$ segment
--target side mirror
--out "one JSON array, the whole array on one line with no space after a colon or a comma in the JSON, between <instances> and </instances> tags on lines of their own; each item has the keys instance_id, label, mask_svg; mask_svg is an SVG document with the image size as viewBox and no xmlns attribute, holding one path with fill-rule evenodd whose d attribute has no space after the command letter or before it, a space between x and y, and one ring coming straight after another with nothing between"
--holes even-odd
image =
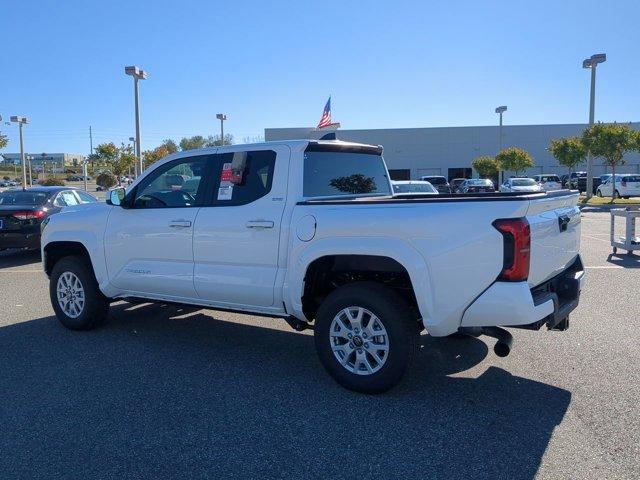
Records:
<instances>
[{"instance_id":1,"label":"side mirror","mask_svg":"<svg viewBox=\"0 0 640 480\"><path fill-rule=\"evenodd\" d=\"M106 203L116 206L123 206L126 190L125 192L125 188L119 187L114 189L109 192L109 196Z\"/></svg>"}]
</instances>

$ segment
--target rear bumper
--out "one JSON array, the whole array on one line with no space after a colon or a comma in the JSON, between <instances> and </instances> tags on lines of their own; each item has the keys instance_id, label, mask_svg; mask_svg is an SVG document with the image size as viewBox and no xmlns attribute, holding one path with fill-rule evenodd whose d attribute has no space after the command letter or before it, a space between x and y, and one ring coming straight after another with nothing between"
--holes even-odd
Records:
<instances>
[{"instance_id":1,"label":"rear bumper","mask_svg":"<svg viewBox=\"0 0 640 480\"><path fill-rule=\"evenodd\" d=\"M581 290L585 280L585 271L579 254L573 263L558 275L533 288L528 287L527 282L496 282L471 304L464 313L461 323L461 327L507 326L539 330L545 324L548 329L561 330L568 328L568 314L577 307Z\"/></svg>"}]
</instances>

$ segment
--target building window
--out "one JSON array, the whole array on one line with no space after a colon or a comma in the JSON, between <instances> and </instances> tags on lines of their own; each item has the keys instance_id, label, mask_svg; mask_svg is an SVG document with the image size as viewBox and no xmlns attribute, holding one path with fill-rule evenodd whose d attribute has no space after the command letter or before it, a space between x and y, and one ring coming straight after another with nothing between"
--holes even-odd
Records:
<instances>
[{"instance_id":1,"label":"building window","mask_svg":"<svg viewBox=\"0 0 640 480\"><path fill-rule=\"evenodd\" d=\"M448 180L450 181L456 178L472 178L472 169L470 168L449 168L448 171Z\"/></svg>"},{"instance_id":2,"label":"building window","mask_svg":"<svg viewBox=\"0 0 640 480\"><path fill-rule=\"evenodd\" d=\"M410 180L410 170L408 169L390 169L389 171L390 179L393 180Z\"/></svg>"}]
</instances>

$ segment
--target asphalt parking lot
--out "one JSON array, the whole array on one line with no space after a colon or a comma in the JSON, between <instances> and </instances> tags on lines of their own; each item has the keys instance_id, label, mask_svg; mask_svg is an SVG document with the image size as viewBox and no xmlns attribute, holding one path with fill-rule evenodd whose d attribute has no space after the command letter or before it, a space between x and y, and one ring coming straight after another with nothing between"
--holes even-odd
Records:
<instances>
[{"instance_id":1,"label":"asphalt parking lot","mask_svg":"<svg viewBox=\"0 0 640 480\"><path fill-rule=\"evenodd\" d=\"M640 316L640 257L612 257L608 239L609 213L584 212L582 250L589 277L568 332L512 330L516 342L509 358L497 358L492 351L492 339L437 339L422 335L423 347L414 368L401 385L383 396L365 396L344 390L330 379L315 356L311 334L293 332L284 321L156 305L114 304L109 324L94 331L81 333L65 330L54 317L37 254L0 254L0 426L0 477L5 478L184 478L251 477L340 478L611 479L640 478L640 334L637 327Z\"/></svg>"}]
</instances>

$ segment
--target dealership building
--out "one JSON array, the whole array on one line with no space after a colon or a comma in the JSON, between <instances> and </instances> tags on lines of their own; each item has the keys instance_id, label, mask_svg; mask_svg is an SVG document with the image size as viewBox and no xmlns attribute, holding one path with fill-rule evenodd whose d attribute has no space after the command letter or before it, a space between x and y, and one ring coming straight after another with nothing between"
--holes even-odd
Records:
<instances>
[{"instance_id":1,"label":"dealership building","mask_svg":"<svg viewBox=\"0 0 640 480\"><path fill-rule=\"evenodd\" d=\"M68 167L77 167L82 165L85 159L85 155L68 153L26 153L27 160L31 160L32 167L39 170L46 166L47 171L52 168L59 170ZM0 160L5 165L21 164L21 153L0 153Z\"/></svg>"},{"instance_id":2,"label":"dealership building","mask_svg":"<svg viewBox=\"0 0 640 480\"><path fill-rule=\"evenodd\" d=\"M406 128L358 130L336 130L336 139L384 146L384 156L392 179L417 179L424 175L443 175L450 180L454 178L478 176L471 168L472 159L482 155L495 155L499 150L499 126L472 126L466 127ZM586 124L556 124L552 125L522 125L502 127L502 147L514 146L524 149L533 157L535 166L526 172L526 176L554 173L560 175L568 172L567 168L559 165L547 149L552 139L580 135L587 126ZM269 141L307 138L318 139L327 134L327 130L309 128L265 128L265 140ZM626 164L616 169L621 173L640 173L640 154L634 152L625 156ZM598 157L594 162L594 175L606 174L608 170ZM630 127L640 131L640 123L633 122ZM586 164L578 166L579 171L586 169Z\"/></svg>"}]
</instances>

